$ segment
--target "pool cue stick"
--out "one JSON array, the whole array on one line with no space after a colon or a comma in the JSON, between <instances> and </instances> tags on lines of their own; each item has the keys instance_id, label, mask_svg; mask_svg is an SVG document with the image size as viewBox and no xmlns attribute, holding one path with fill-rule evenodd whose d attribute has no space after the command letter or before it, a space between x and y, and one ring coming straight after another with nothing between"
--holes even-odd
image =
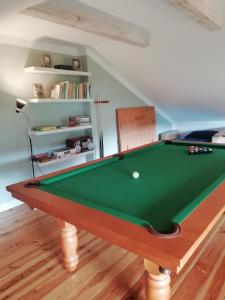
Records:
<instances>
[{"instance_id":1,"label":"pool cue stick","mask_svg":"<svg viewBox=\"0 0 225 300\"><path fill-rule=\"evenodd\" d=\"M97 104L97 123L98 129L99 145L99 156L101 157L102 152L101 149L102 145L101 138L100 130L101 132L100 125L100 112L99 108L100 98L96 98L99 99L93 103Z\"/></svg>"},{"instance_id":2,"label":"pool cue stick","mask_svg":"<svg viewBox=\"0 0 225 300\"><path fill-rule=\"evenodd\" d=\"M100 128L100 158L103 158L104 156L104 145L103 134L102 127L101 112L101 101L99 101L99 112Z\"/></svg>"},{"instance_id":3,"label":"pool cue stick","mask_svg":"<svg viewBox=\"0 0 225 300\"><path fill-rule=\"evenodd\" d=\"M109 103L109 101L108 100L104 100L98 99L98 100L93 102L96 104L97 104L98 121L98 127L99 143L99 154L101 158L104 157L104 140L102 128L101 110L101 109L100 105L103 104Z\"/></svg>"}]
</instances>

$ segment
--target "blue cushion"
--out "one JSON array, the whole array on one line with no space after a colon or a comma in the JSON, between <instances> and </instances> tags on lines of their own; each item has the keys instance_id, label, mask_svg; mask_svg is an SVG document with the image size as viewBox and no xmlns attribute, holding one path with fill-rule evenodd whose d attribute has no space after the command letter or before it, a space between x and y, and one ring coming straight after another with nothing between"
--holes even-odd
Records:
<instances>
[{"instance_id":1,"label":"blue cushion","mask_svg":"<svg viewBox=\"0 0 225 300\"><path fill-rule=\"evenodd\" d=\"M211 130L205 130L201 131L194 131L189 134L183 138L185 139L184 140L194 141L207 142L211 142L212 140L212 136L217 133L217 131Z\"/></svg>"}]
</instances>

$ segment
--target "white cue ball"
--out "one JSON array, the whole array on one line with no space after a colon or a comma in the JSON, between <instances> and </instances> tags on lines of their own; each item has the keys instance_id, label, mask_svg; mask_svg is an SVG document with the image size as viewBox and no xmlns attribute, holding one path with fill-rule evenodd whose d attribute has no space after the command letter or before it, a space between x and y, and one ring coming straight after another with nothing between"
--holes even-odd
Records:
<instances>
[{"instance_id":1,"label":"white cue ball","mask_svg":"<svg viewBox=\"0 0 225 300\"><path fill-rule=\"evenodd\" d=\"M136 172L132 172L132 177L135 179L139 178L139 172L135 171Z\"/></svg>"}]
</instances>

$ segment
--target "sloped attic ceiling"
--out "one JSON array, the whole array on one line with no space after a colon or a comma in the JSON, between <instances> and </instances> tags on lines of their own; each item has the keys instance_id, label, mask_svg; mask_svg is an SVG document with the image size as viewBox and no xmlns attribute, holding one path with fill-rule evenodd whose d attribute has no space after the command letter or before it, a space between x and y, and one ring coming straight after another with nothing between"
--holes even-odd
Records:
<instances>
[{"instance_id":1,"label":"sloped attic ceiling","mask_svg":"<svg viewBox=\"0 0 225 300\"><path fill-rule=\"evenodd\" d=\"M14 35L31 40L35 40L45 37L76 43L84 44L92 47L108 62L147 97L151 99L176 121L216 122L225 120L225 30L211 31L197 23L188 15L176 9L166 0L80 0L85 4L146 29L151 31L151 42L150 46L142 48L106 38L65 26L49 22L29 16L19 14L23 9L41 2L40 0L21 0L15 1L9 0L0 3L0 34ZM225 14L225 5L224 0L198 0L212 2L223 18ZM65 0L72 5L75 0Z\"/></svg>"},{"instance_id":2,"label":"sloped attic ceiling","mask_svg":"<svg viewBox=\"0 0 225 300\"><path fill-rule=\"evenodd\" d=\"M123 5L127 10L121 10L119 6L115 5L110 7L106 1L100 0L82 0L87 4L106 10L110 9L115 14L121 17L137 23L151 30L151 45L145 49L140 49L111 41L94 46L99 53L114 66L146 95L155 99L156 103L176 121L225 121L225 30L215 31L210 31L192 20L189 16L184 14L170 6L166 1L142 0L138 4L133 1L125 0ZM220 9L220 13L224 13L225 9L225 5L224 1L218 1L217 4Z\"/></svg>"}]
</instances>

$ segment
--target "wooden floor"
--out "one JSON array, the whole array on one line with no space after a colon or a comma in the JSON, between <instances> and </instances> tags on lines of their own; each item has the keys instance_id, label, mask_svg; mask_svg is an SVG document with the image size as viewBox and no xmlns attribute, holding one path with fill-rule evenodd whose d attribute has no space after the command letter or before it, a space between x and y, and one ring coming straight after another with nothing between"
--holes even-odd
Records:
<instances>
[{"instance_id":1,"label":"wooden floor","mask_svg":"<svg viewBox=\"0 0 225 300\"><path fill-rule=\"evenodd\" d=\"M79 230L79 262L78 269L75 273L69 274L61 266L61 250L58 241L58 228L54 219L39 211L31 211L26 205L22 205L9 211L0 214L0 300L13 299L25 299L64 300L68 299L85 300L143 300L144 275L143 260L135 255L101 240L90 234ZM206 244L203 254L195 257L196 264L185 271L182 276L173 278L172 300L225 300L225 221L222 226L210 241Z\"/></svg>"}]
</instances>

